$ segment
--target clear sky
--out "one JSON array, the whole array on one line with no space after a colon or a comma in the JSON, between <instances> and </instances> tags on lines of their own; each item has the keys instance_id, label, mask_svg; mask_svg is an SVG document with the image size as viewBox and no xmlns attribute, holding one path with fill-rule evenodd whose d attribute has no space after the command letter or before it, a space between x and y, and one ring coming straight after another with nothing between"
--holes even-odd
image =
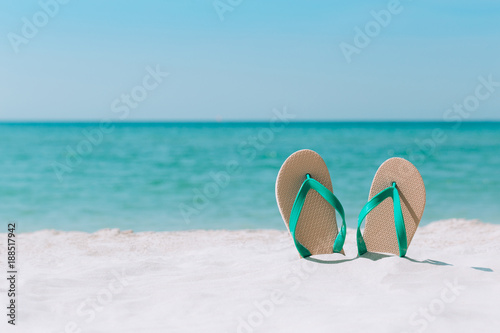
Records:
<instances>
[{"instance_id":1,"label":"clear sky","mask_svg":"<svg viewBox=\"0 0 500 333\"><path fill-rule=\"evenodd\" d=\"M96 120L114 117L129 120L265 120L270 118L272 109L286 107L301 120L349 120L424 119L442 120L448 109L467 100L470 111L464 119L500 119L500 86L481 87L481 77L500 83L500 2L492 0L459 1L401 0L399 6L391 1L203 0L155 1L93 0L42 0L3 0L0 5L0 120ZM156 70L169 75L150 76L149 72ZM481 98L474 97L479 88Z\"/></svg>"}]
</instances>

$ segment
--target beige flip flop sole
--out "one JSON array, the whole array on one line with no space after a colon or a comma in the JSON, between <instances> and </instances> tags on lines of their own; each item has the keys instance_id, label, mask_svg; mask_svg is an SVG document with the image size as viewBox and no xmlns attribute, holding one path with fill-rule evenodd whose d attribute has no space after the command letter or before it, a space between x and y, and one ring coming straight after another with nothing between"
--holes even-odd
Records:
<instances>
[{"instance_id":1,"label":"beige flip flop sole","mask_svg":"<svg viewBox=\"0 0 500 333\"><path fill-rule=\"evenodd\" d=\"M419 224L423 214L426 200L426 194L423 180L417 168L410 162L402 158L391 158L382 164L375 175L370 191L369 200L381 191L390 186L395 182L400 195L400 199L405 225L407 236L407 245L409 246ZM366 216L366 225L363 236L368 251L373 252L390 253L399 255L399 250L395 227L393 205L392 199L386 199Z\"/></svg>"},{"instance_id":2,"label":"beige flip flop sole","mask_svg":"<svg viewBox=\"0 0 500 333\"><path fill-rule=\"evenodd\" d=\"M276 198L281 215L289 231L289 220L294 201L301 186L308 173L313 178L321 183L333 193L331 181L329 172L324 161L319 154L311 150L300 150L289 156L282 166L278 174L276 185ZM296 238L303 246L307 248L312 255L333 253L333 245L338 233L335 211L333 207L329 204L315 191L310 191L305 200L295 232Z\"/></svg>"}]
</instances>

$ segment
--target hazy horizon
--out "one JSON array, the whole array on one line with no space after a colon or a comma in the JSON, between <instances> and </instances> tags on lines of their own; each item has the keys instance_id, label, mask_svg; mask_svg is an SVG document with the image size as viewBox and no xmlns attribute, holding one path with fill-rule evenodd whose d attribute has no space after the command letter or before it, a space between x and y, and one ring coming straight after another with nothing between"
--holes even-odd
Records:
<instances>
[{"instance_id":1,"label":"hazy horizon","mask_svg":"<svg viewBox=\"0 0 500 333\"><path fill-rule=\"evenodd\" d=\"M269 122L269 119L236 119L214 120L207 119L185 120L156 120L152 119L146 120L111 120L110 123L115 124L194 124L198 123L215 124L265 124ZM309 123L313 124L344 123L446 123L453 124L453 122L444 120L416 119L409 119L405 120L395 119L375 119L371 120L357 119L359 120L351 119L340 120L324 119L303 119L299 120L290 120L288 124L298 124ZM98 119L78 120L79 119L71 120L58 119L50 120L39 120L35 119L31 120L0 120L0 124L98 124L103 121ZM460 123L500 123L500 119L478 119L476 120L464 120Z\"/></svg>"},{"instance_id":2,"label":"hazy horizon","mask_svg":"<svg viewBox=\"0 0 500 333\"><path fill-rule=\"evenodd\" d=\"M270 119L226 119L222 120L202 119L176 119L172 120L164 119L126 120L104 119L40 119L18 120L14 119L10 120L4 120L0 119L0 124L66 124L76 124L81 123L98 124L104 121L116 124L147 124L194 123L211 123L215 124L248 123L268 123ZM385 123L448 123L453 124L454 122L445 120L431 119L344 119L340 120L330 119L301 119L299 120L291 120L287 123L294 123L298 124L303 123ZM463 120L459 123L499 123L500 119L473 119L471 120Z\"/></svg>"}]
</instances>

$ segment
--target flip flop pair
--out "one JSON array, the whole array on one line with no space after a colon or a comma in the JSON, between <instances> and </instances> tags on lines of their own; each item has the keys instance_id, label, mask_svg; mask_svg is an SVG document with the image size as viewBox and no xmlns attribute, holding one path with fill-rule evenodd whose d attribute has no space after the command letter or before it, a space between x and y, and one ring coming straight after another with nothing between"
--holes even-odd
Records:
<instances>
[{"instance_id":1,"label":"flip flop pair","mask_svg":"<svg viewBox=\"0 0 500 333\"><path fill-rule=\"evenodd\" d=\"M344 254L343 247L346 236L346 226L344 210L340 202L333 192L329 171L322 157L312 150L300 150L289 156L280 169L276 183L276 198L281 215L291 235L301 258L317 254L340 253ZM369 200L359 213L357 233L358 256L369 252L389 253L404 257L422 217L425 205L425 188L421 175L413 164L402 158L390 158L381 165L375 175L369 194ZM340 230L337 225L336 212L340 215L342 222ZM366 217L366 224L363 234L361 230L362 222Z\"/></svg>"}]
</instances>

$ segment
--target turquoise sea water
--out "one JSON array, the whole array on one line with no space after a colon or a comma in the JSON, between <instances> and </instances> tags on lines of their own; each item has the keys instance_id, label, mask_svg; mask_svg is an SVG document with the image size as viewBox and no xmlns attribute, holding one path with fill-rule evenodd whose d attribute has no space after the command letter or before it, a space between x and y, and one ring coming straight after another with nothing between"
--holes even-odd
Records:
<instances>
[{"instance_id":1,"label":"turquoise sea water","mask_svg":"<svg viewBox=\"0 0 500 333\"><path fill-rule=\"evenodd\" d=\"M427 191L427 204L422 223L451 218L479 219L485 222L500 223L500 123L463 123L457 128L447 123L304 123L274 124L264 123L197 123L115 124L110 130L93 123L63 124L0 124L0 222L6 226L8 221L17 221L20 232L47 229L93 231L104 228L132 229L136 231L153 231L199 229L284 228L274 197L274 182L281 164L294 151L306 148L313 149L323 156L331 172L335 193L344 205L349 226L354 228L360 209L366 201L372 179L379 165L388 158L394 156L404 157L415 163L423 176Z\"/></svg>"}]
</instances>

